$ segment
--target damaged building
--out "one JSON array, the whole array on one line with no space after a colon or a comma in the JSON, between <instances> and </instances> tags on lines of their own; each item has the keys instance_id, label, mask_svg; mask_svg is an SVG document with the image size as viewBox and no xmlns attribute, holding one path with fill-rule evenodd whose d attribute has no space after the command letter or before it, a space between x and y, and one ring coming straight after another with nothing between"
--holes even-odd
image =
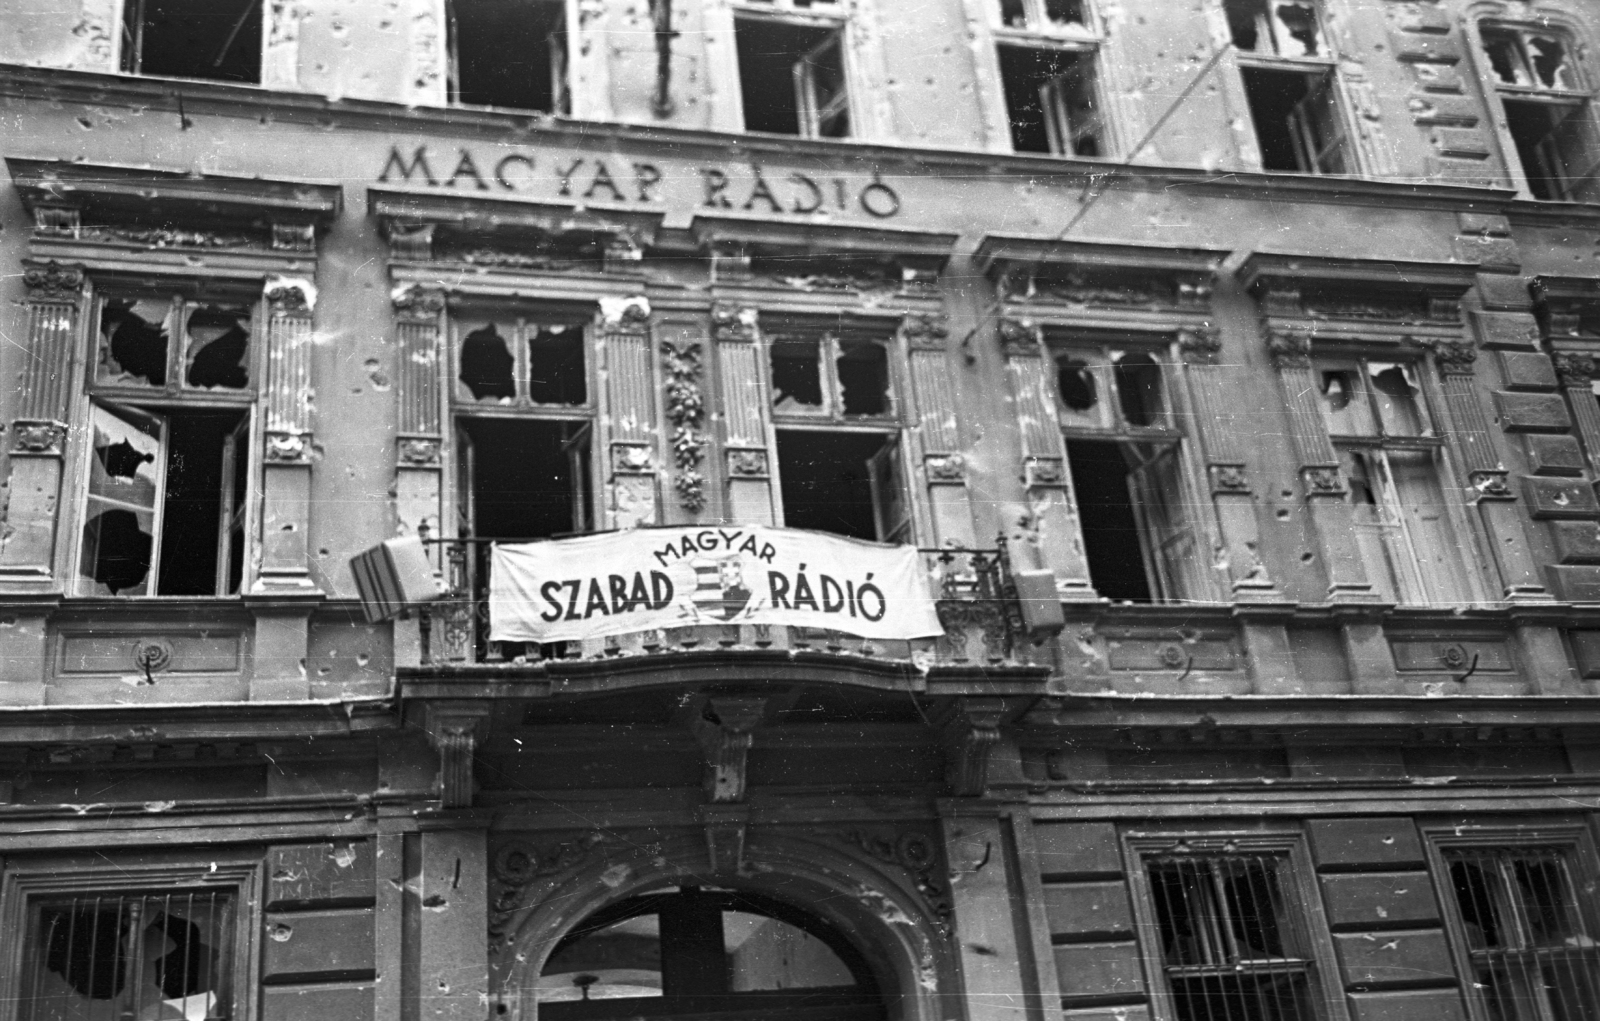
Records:
<instances>
[{"instance_id":1,"label":"damaged building","mask_svg":"<svg viewBox=\"0 0 1600 1021\"><path fill-rule=\"evenodd\" d=\"M0 1021L568 1021L615 1018L835 1021L1573 1021L1600 1018L1600 184L1600 18L1590 0L92 0L31 0L0 12L0 980ZM869 618L888 581L739 572L710 554L760 529L916 557L939 632L900 638L739 617L757 596ZM647 527L674 537L655 566L547 600L591 638L490 637L503 544L632 541ZM389 539L423 554L444 595L376 614L350 565ZM713 618L635 630L614 619L670 605L675 570Z\"/></svg>"}]
</instances>

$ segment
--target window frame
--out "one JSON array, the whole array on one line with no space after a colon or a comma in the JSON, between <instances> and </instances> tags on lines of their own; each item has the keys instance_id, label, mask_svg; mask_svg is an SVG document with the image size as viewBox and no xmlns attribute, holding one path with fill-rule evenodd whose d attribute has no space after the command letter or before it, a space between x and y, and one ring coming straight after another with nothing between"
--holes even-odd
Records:
<instances>
[{"instance_id":1,"label":"window frame","mask_svg":"<svg viewBox=\"0 0 1600 1021\"><path fill-rule=\"evenodd\" d=\"M795 88L797 131L794 135L771 132L760 132L765 135L806 139L860 139L864 137L861 80L851 48L852 27L841 2L821 0L808 7L800 7L791 0L731 0L728 4L733 34L732 47L734 77L737 84L733 92L739 96L740 131L751 132L743 105L743 83L739 73L738 38L741 23L756 23L827 31L831 35L810 48L790 66ZM820 53L830 46L838 46L843 88L842 103L819 104L814 88L806 86L815 79L804 66L811 55ZM843 115L848 130L840 136L822 135L822 114L828 107L838 107L831 116Z\"/></svg>"},{"instance_id":2,"label":"window frame","mask_svg":"<svg viewBox=\"0 0 1600 1021\"><path fill-rule=\"evenodd\" d=\"M203 862L164 853L108 861L105 855L9 859L0 891L0 931L26 933L34 904L60 896L105 894L134 896L211 888L232 894L234 905L230 982L233 1001L227 1021L256 1021L259 1015L259 947L257 941L265 875L260 854L235 850L208 854ZM23 971L34 939L0 941L0 1021L20 1021L26 981Z\"/></svg>"},{"instance_id":3,"label":"window frame","mask_svg":"<svg viewBox=\"0 0 1600 1021\"><path fill-rule=\"evenodd\" d=\"M498 107L463 103L460 99L460 38L457 9L462 0L446 0L445 8L447 40L446 49L445 104L451 108L525 110L557 116L572 116L572 78L574 66L575 34L569 20L566 0L537 0L537 6L552 8L559 12L560 30L546 35L546 44L551 65L550 72L551 103L548 111L532 107Z\"/></svg>"},{"instance_id":4,"label":"window frame","mask_svg":"<svg viewBox=\"0 0 1600 1021\"><path fill-rule=\"evenodd\" d=\"M224 79L149 74L139 67L143 60L144 24L144 11L149 0L123 0L116 23L116 63L119 73L171 81L200 81L239 87L262 87L266 76L266 49L271 27L267 19L270 5L260 0L250 3L245 12L247 17L253 10L260 23L259 42L256 64L256 79L252 82L237 82ZM246 19L242 17L230 37L242 29ZM130 33L130 21L136 19Z\"/></svg>"},{"instance_id":5,"label":"window frame","mask_svg":"<svg viewBox=\"0 0 1600 1021\"><path fill-rule=\"evenodd\" d=\"M1275 31L1267 33L1273 40L1273 52L1241 49L1234 41L1226 0L1216 6L1222 21L1223 38L1228 39L1238 77L1243 112L1250 120L1258 171L1265 173L1298 173L1313 176L1362 176L1361 157L1351 126L1355 121L1339 72L1339 53L1327 28L1327 18L1321 0L1308 0L1317 19L1318 35L1326 54L1317 56L1279 54ZM1296 111L1315 96L1319 89L1326 90L1333 119L1333 139L1312 152L1313 144L1308 139L1312 132L1303 120L1297 127L1293 113L1286 128L1301 165L1299 170L1269 170L1263 165L1261 133L1249 100L1250 90L1244 72L1251 69L1279 73L1294 73L1308 79L1307 96L1295 104ZM1324 159L1330 152L1338 154L1341 170L1324 170ZM1270 0L1254 0L1264 7ZM1270 16L1266 20L1269 27L1274 23Z\"/></svg>"},{"instance_id":6,"label":"window frame","mask_svg":"<svg viewBox=\"0 0 1600 1021\"><path fill-rule=\"evenodd\" d=\"M1085 64L1089 79L1086 90L1096 111L1091 124L1075 128L1068 113L1067 90L1060 87L1071 71L1052 77L1038 87L1041 111L1050 147L1049 153L1035 153L1079 159L1111 159L1120 152L1109 115L1101 65L1104 34L1093 0L1082 0L1083 24L1050 22L1046 12L1046 0L1021 0L1027 25L1020 27L1005 25L1000 0L973 0L988 6L987 22L994 46L1000 106L1008 127L1012 119L1006 97L1000 58L1002 49L1028 49L1073 55ZM1078 155L1074 142L1085 134L1093 134L1100 152L1093 156ZM1017 150L1008 129L1006 140L1008 152L1036 154L1028 150Z\"/></svg>"},{"instance_id":7,"label":"window frame","mask_svg":"<svg viewBox=\"0 0 1600 1021\"><path fill-rule=\"evenodd\" d=\"M1314 397L1325 434L1340 457L1340 472L1350 474L1343 457L1352 450L1376 455L1383 476L1367 487L1381 498L1375 504L1386 516L1392 513L1395 521L1379 522L1380 527L1398 529L1407 561L1392 564L1396 590L1390 594L1398 605L1423 607L1480 602L1480 580L1470 566L1464 567L1455 580L1461 587L1461 600L1435 599L1427 579L1429 572L1395 485L1389 454L1425 452L1431 457L1435 480L1441 499L1441 514L1458 546L1471 534L1450 494L1459 491L1449 451L1437 394L1438 384L1427 371L1427 359L1419 352L1367 347L1312 351L1311 370L1317 391ZM1327 418L1323 398L1324 372L1356 365L1364 384L1371 382L1373 362L1408 368L1416 386L1415 406L1425 419L1418 434L1392 434L1386 430L1377 391L1365 387L1361 390L1374 431L1370 433L1334 433ZM1346 478L1346 500L1354 513L1357 507L1354 478ZM1393 542L1386 535L1382 540L1388 557L1396 556ZM1369 581L1376 585L1379 581L1368 568ZM1367 561L1367 552L1358 549L1364 565Z\"/></svg>"},{"instance_id":8,"label":"window frame","mask_svg":"<svg viewBox=\"0 0 1600 1021\"><path fill-rule=\"evenodd\" d=\"M1427 861L1437 889L1442 921L1454 969L1460 977L1469 1021L1491 1021L1492 1017L1481 989L1467 977L1475 974L1470 951L1470 944L1450 877L1448 851L1457 850L1525 848L1532 850L1554 850L1566 853L1567 874L1572 883L1570 908L1590 934L1600 934L1600 909L1591 898L1581 897L1581 891L1600 881L1600 867L1592 832L1583 822L1564 819L1510 823L1431 823L1420 826Z\"/></svg>"},{"instance_id":9,"label":"window frame","mask_svg":"<svg viewBox=\"0 0 1600 1021\"><path fill-rule=\"evenodd\" d=\"M1163 829L1126 831L1122 838L1123 867L1129 882L1136 934L1150 999L1152 1021L1174 1021L1178 1018L1161 939L1161 927L1146 862L1150 858L1187 854L1209 858L1229 856L1276 857L1286 862L1280 891L1286 899L1293 898L1287 912L1302 945L1308 950L1306 972L1309 998L1315 1016L1308 1021L1350 1021L1339 966L1314 867L1303 835L1298 830L1204 831Z\"/></svg>"},{"instance_id":10,"label":"window frame","mask_svg":"<svg viewBox=\"0 0 1600 1021\"><path fill-rule=\"evenodd\" d=\"M263 460L260 403L266 364L267 327L272 312L254 282L224 279L203 282L188 278L130 281L109 275L101 282L91 282L84 299L88 314L78 350L88 347L82 387L72 413L73 429L85 442L73 444L75 461L67 478L79 480L71 498L73 510L66 568L72 598L130 600L237 599L249 592L254 578L251 550L258 542ZM241 415L231 434L247 438L243 505L233 498L235 487L224 477L221 515L227 519L226 533L220 536L216 588L223 589L235 530L241 532L242 562L238 591L204 595L161 595L153 590L159 587L161 545L167 494L168 429L173 412L235 412ZM83 529L87 523L93 465L94 412L97 407L121 408L162 418L161 448L164 454L154 511L149 594L102 594L85 590ZM108 303L142 294L167 297L174 309L213 300L220 304L231 300L252 313L246 360L248 385L240 389L189 387L181 381L189 359L184 343L187 323L169 337L165 383L159 386L97 380L103 337L100 324ZM229 440L221 453L224 473L231 463L237 470L237 443Z\"/></svg>"},{"instance_id":11,"label":"window frame","mask_svg":"<svg viewBox=\"0 0 1600 1021\"><path fill-rule=\"evenodd\" d=\"M1485 99L1494 103L1494 135L1508 180L1521 197L1535 201L1585 201L1574 197L1573 182L1593 181L1600 168L1600 158L1576 177L1563 173L1558 182L1564 194L1558 198L1540 198L1534 194L1522 156L1511 129L1505 102L1542 105L1553 109L1568 107L1591 143L1600 142L1600 126L1597 122L1595 83L1579 56L1582 42L1573 27L1558 21L1543 27L1495 16L1472 20L1469 36L1474 64ZM1503 82L1495 70L1485 41L1488 34L1505 34L1515 36L1526 63L1526 38L1532 35L1560 37L1568 55L1568 68L1576 83L1570 88Z\"/></svg>"}]
</instances>

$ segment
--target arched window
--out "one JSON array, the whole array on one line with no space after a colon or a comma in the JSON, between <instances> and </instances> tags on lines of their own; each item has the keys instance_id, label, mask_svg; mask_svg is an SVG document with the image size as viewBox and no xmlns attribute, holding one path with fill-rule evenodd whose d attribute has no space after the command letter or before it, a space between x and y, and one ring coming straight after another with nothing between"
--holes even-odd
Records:
<instances>
[{"instance_id":1,"label":"arched window","mask_svg":"<svg viewBox=\"0 0 1600 1021\"><path fill-rule=\"evenodd\" d=\"M877 984L862 954L831 926L781 901L751 893L683 886L633 897L595 913L561 940L546 962L537 984L540 1021L618 1018L733 1017L790 1018L811 1021L879 1021L887 1016Z\"/></svg>"}]
</instances>

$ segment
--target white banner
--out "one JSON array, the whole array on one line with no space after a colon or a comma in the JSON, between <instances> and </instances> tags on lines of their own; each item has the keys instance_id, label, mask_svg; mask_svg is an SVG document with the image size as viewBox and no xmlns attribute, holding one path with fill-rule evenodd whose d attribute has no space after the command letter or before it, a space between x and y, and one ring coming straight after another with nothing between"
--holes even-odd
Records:
<instances>
[{"instance_id":1,"label":"white banner","mask_svg":"<svg viewBox=\"0 0 1600 1021\"><path fill-rule=\"evenodd\" d=\"M573 640L652 629L705 624L773 624L825 628L869 638L904 639L942 635L923 562L915 547L880 545L817 532L749 526L636 529L561 540L494 546L489 589L490 640L528 642Z\"/></svg>"}]
</instances>

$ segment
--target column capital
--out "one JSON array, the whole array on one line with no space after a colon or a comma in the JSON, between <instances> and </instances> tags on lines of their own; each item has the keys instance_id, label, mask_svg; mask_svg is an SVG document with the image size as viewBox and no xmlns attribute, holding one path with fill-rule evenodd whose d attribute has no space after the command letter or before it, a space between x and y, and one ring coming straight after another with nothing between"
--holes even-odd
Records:
<instances>
[{"instance_id":1,"label":"column capital","mask_svg":"<svg viewBox=\"0 0 1600 1021\"><path fill-rule=\"evenodd\" d=\"M77 302L85 282L85 274L82 266L51 261L26 260L24 264L23 277L30 302Z\"/></svg>"},{"instance_id":2,"label":"column capital","mask_svg":"<svg viewBox=\"0 0 1600 1021\"><path fill-rule=\"evenodd\" d=\"M1476 345L1470 341L1462 339L1424 341L1425 346L1432 352L1441 373L1449 375L1472 375L1477 353Z\"/></svg>"},{"instance_id":3,"label":"column capital","mask_svg":"<svg viewBox=\"0 0 1600 1021\"><path fill-rule=\"evenodd\" d=\"M711 315L713 338L718 342L753 342L756 338L758 329L759 313L756 307L739 305L732 302L719 301L712 304Z\"/></svg>"},{"instance_id":4,"label":"column capital","mask_svg":"<svg viewBox=\"0 0 1600 1021\"><path fill-rule=\"evenodd\" d=\"M1208 364L1214 361L1222 347L1220 331L1211 325L1197 328L1182 328L1177 332L1178 346L1185 360L1194 363Z\"/></svg>"},{"instance_id":5,"label":"column capital","mask_svg":"<svg viewBox=\"0 0 1600 1021\"><path fill-rule=\"evenodd\" d=\"M1557 376L1564 387L1576 389L1589 390L1596 375L1596 359L1591 355L1583 352L1557 351L1551 356Z\"/></svg>"},{"instance_id":6,"label":"column capital","mask_svg":"<svg viewBox=\"0 0 1600 1021\"><path fill-rule=\"evenodd\" d=\"M396 318L401 321L428 324L435 324L446 306L446 296L442 289L430 288L415 284L399 286L390 293Z\"/></svg>"},{"instance_id":7,"label":"column capital","mask_svg":"<svg viewBox=\"0 0 1600 1021\"><path fill-rule=\"evenodd\" d=\"M648 331L651 309L648 299L642 295L603 297L599 300L602 327L608 332L619 333L643 333Z\"/></svg>"},{"instance_id":8,"label":"column capital","mask_svg":"<svg viewBox=\"0 0 1600 1021\"><path fill-rule=\"evenodd\" d=\"M316 302L317 292L315 285L308 278L280 276L275 275L268 277L262 293L273 315L310 318Z\"/></svg>"},{"instance_id":9,"label":"column capital","mask_svg":"<svg viewBox=\"0 0 1600 1021\"><path fill-rule=\"evenodd\" d=\"M1276 368L1280 370L1309 368L1312 343L1309 330L1297 327L1273 327L1268 331L1267 350Z\"/></svg>"},{"instance_id":10,"label":"column capital","mask_svg":"<svg viewBox=\"0 0 1600 1021\"><path fill-rule=\"evenodd\" d=\"M999 321L998 332L1003 352L1007 357L1036 356L1040 354L1041 335L1038 326L1032 320L1006 317Z\"/></svg>"},{"instance_id":11,"label":"column capital","mask_svg":"<svg viewBox=\"0 0 1600 1021\"><path fill-rule=\"evenodd\" d=\"M901 329L911 349L943 350L949 333L947 316L942 314L913 313L906 316Z\"/></svg>"}]
</instances>

